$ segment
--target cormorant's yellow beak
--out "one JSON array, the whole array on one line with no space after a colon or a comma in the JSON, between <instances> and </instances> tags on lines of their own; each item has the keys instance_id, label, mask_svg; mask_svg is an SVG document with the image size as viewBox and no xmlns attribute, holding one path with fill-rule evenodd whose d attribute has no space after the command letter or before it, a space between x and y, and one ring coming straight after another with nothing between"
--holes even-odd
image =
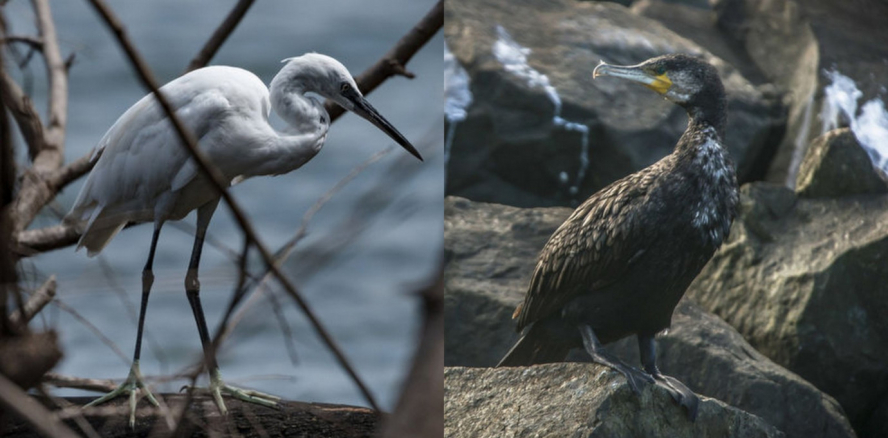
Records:
<instances>
[{"instance_id":1,"label":"cormorant's yellow beak","mask_svg":"<svg viewBox=\"0 0 888 438\"><path fill-rule=\"evenodd\" d=\"M602 61L593 71L593 79L602 76L612 76L627 79L644 85L660 94L664 94L672 87L672 82L666 72L656 75L647 72L638 66L619 66L606 64Z\"/></svg>"}]
</instances>

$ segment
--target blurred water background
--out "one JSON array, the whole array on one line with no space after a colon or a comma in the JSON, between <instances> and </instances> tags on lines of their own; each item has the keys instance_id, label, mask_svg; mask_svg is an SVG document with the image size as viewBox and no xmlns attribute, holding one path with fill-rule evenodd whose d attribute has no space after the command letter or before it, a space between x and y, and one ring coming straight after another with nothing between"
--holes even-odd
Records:
<instances>
[{"instance_id":1,"label":"blurred water background","mask_svg":"<svg viewBox=\"0 0 888 438\"><path fill-rule=\"evenodd\" d=\"M286 272L312 305L385 408L392 408L411 357L419 322L419 300L412 294L432 275L441 254L443 225L442 37L440 33L407 64L416 79L392 78L367 97L373 105L419 148L427 161L420 163L398 147L385 155L330 199L309 225L308 234L285 265ZM69 247L23 261L25 283L34 288L52 273L58 276L58 298L77 314L49 306L33 324L58 329L66 356L55 372L72 376L121 379L126 376L134 342L142 270L150 241L151 225L142 225L122 231L95 260ZM409 0L300 2L265 0L257 2L211 63L246 68L268 83L281 66L280 60L314 50L337 58L356 75L376 61L431 8L434 2ZM289 297L278 293L277 304L264 299L251 306L218 355L225 381L298 400L367 405ZM146 93L114 40L86 1L51 1L63 54L76 53L70 76L66 155L68 162L87 154L121 113ZM314 160L292 174L248 180L232 189L267 245L274 251L295 233L307 209L356 166L393 142L364 120L349 113L332 125L324 149ZM167 223L161 236L154 268L156 278L148 309L141 370L147 377L175 374L201 357L200 343L183 284L192 244L193 213L180 223ZM162 84L179 75L236 2L162 0L146 2L109 1ZM237 267L230 253L208 244L201 261L201 294L210 330L214 331L237 280ZM207 238L236 252L243 240L225 205L219 205ZM28 2L13 0L4 7L11 34L33 34L33 15ZM18 77L41 109L45 110L45 78L39 57ZM52 207L62 214L69 209L84 179L65 189ZM83 316L124 353L122 358L75 315ZM176 391L185 381L154 381L158 391ZM58 215L44 214L33 226L58 224ZM292 334L286 335L272 309L281 309ZM83 395L76 390L56 390L59 395ZM292 362L287 343L291 341L297 361ZM17 152L24 161L24 145L19 141Z\"/></svg>"}]
</instances>

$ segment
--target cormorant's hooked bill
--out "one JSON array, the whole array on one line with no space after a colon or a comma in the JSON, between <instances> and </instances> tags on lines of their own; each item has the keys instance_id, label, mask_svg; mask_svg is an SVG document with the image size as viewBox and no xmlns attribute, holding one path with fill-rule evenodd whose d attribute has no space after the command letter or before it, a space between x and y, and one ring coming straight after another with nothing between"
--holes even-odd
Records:
<instances>
[{"instance_id":1,"label":"cormorant's hooked bill","mask_svg":"<svg viewBox=\"0 0 888 438\"><path fill-rule=\"evenodd\" d=\"M626 79L640 83L661 94L665 94L672 86L672 82L666 71L655 71L651 69L647 62L632 66L626 66L610 65L602 61L593 71L593 79L602 76L611 76Z\"/></svg>"},{"instance_id":2,"label":"cormorant's hooked bill","mask_svg":"<svg viewBox=\"0 0 888 438\"><path fill-rule=\"evenodd\" d=\"M343 97L351 103L352 107L348 109L370 122L383 131L390 137L406 150L421 161L424 161L417 149L390 123L362 96L353 87L346 87L341 93Z\"/></svg>"}]
</instances>

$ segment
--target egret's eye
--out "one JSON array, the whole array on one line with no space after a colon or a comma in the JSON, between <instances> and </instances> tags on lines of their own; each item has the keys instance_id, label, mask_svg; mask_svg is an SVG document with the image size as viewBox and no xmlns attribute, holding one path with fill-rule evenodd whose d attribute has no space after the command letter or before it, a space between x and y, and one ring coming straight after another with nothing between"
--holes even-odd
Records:
<instances>
[{"instance_id":1,"label":"egret's eye","mask_svg":"<svg viewBox=\"0 0 888 438\"><path fill-rule=\"evenodd\" d=\"M346 92L351 88L350 84L346 82L342 82L340 86L340 92L342 93Z\"/></svg>"}]
</instances>

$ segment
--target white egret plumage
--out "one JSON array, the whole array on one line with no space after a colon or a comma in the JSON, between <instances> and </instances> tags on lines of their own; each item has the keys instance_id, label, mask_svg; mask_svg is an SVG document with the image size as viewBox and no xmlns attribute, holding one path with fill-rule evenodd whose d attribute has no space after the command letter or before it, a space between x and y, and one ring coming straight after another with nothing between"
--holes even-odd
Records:
<instances>
[{"instance_id":1,"label":"white egret plumage","mask_svg":"<svg viewBox=\"0 0 888 438\"><path fill-rule=\"evenodd\" d=\"M77 248L86 247L90 257L98 254L127 223L154 222L154 232L143 274L142 297L133 363L127 380L114 391L93 401L91 406L126 394L130 395L130 423L133 425L137 391L142 388L150 402L158 404L140 378L139 364L142 332L148 298L153 280L152 265L160 230L165 221L182 219L193 210L198 210L194 247L185 281L186 292L196 320L210 377L210 389L222 413L227 412L221 394L226 393L250 402L273 406L278 398L228 386L222 381L209 337L199 297L198 267L205 234L220 197L209 179L201 173L153 95L148 95L129 108L106 133L98 145L98 160L65 220L81 227L83 233ZM305 94L312 92L330 100L371 122L417 158L423 159L411 143L364 99L348 70L339 62L328 56L311 53L287 60L268 88L255 74L239 68L223 66L206 67L186 74L161 87L177 115L198 141L198 145L229 182L254 176L284 174L300 167L321 151L331 119L319 100ZM289 132L281 133L271 127L268 120L271 108L289 125Z\"/></svg>"}]
</instances>

